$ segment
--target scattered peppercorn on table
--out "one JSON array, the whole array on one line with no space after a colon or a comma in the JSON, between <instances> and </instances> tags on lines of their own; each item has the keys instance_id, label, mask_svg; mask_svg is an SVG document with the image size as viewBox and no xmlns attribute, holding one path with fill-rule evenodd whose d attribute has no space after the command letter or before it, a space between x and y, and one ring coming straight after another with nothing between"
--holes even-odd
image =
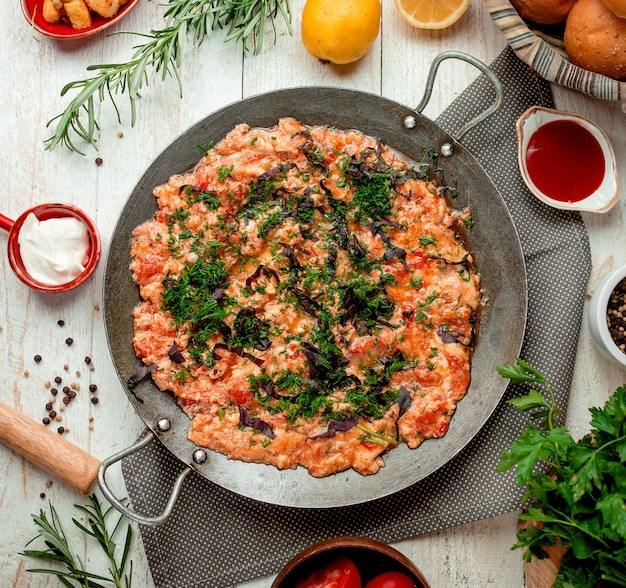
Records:
<instances>
[{"instance_id":1,"label":"scattered peppercorn on table","mask_svg":"<svg viewBox=\"0 0 626 588\"><path fill-rule=\"evenodd\" d=\"M180 56L180 88L175 77L145 69L149 82L135 99L135 122L126 96L113 90L121 120L111 101L95 102L97 151L74 134L71 139L83 156L59 144L47 151L45 145L59 121L48 122L64 110L74 94L59 95L68 82L90 77L88 65L128 62L142 37L99 34L80 41L57 41L33 32L16 2L2 3L0 45L4 55L5 83L0 86L0 158L4 186L0 194L0 212L15 219L27 208L45 202L66 202L79 206L97 223L104 253L93 279L68 293L48 294L32 291L15 277L6 258L7 235L0 235L4 259L0 264L0 346L5 352L0 376L1 402L73 444L96 463L133 443L146 427L131 406L116 373L108 349L102 311L104 264L117 218L137 181L156 156L189 126L222 107L258 93L306 85L333 86L367 91L413 107L419 102L431 62L442 50L461 50L490 64L506 45L481 0L473 0L463 17L443 32L411 29L389 1L382 4L382 27L370 51L356 63L340 66L319 62L308 53L299 38L303 0L291 0L292 35L282 17L275 20L276 32L267 24L258 56L251 47L243 58L240 44L225 40L228 31L218 30L196 48L190 39ZM26 571L41 564L19 555L37 532L31 516L53 505L75 550L93 573L107 574L101 551L74 528L75 504L85 504L86 497L4 445L0 447L0 529L0 585L37 588L56 585L57 580ZM418 566L433 587L464 586L524 586L521 552L509 549L516 541L518 511L393 543ZM626 371L605 359L593 345L586 322L585 305L566 423L576 438L588 432L589 406L602 406L612 391L626 382ZM603 274L626 262L626 202L622 199L607 215L582 214L590 239L593 267L588 289L589 295ZM615 151L621 184L626 186L626 114L619 103L600 101L559 86L552 87L555 106L589 117L607 133ZM478 75L470 66L443 64L424 114L434 120ZM164 9L154 2L140 2L111 32L163 29ZM133 586L140 588L155 586L135 523L135 534L130 553L133 563ZM107 478L119 497L127 495L119 468L110 468ZM238 588L268 588L273 577L250 580Z\"/></svg>"}]
</instances>

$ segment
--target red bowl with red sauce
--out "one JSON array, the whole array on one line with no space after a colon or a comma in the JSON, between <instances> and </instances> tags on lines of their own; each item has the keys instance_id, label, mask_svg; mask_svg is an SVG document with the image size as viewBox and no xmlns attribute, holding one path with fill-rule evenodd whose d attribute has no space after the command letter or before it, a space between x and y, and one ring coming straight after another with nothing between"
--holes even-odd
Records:
<instances>
[{"instance_id":1,"label":"red bowl with red sauce","mask_svg":"<svg viewBox=\"0 0 626 588\"><path fill-rule=\"evenodd\" d=\"M64 19L57 23L50 23L45 20L43 16L43 0L21 0L22 11L27 21L34 30L46 36L61 40L74 40L79 39L99 33L109 27L129 13L140 0L128 0L112 18L104 18L92 12L92 26L81 29L74 29L70 23Z\"/></svg>"},{"instance_id":2,"label":"red bowl with red sauce","mask_svg":"<svg viewBox=\"0 0 626 588\"><path fill-rule=\"evenodd\" d=\"M309 588L323 586L330 588L336 587L349 588L378 588L390 586L397 588L429 588L429 584L422 574L409 558L388 544L376 540L363 537L346 536L328 539L310 546L292 558L281 571L272 584L271 588Z\"/></svg>"},{"instance_id":3,"label":"red bowl with red sauce","mask_svg":"<svg viewBox=\"0 0 626 588\"><path fill-rule=\"evenodd\" d=\"M577 114L535 106L529 109L518 119L517 126L519 167L523 178L530 191L544 203L559 209L604 213L611 209L620 198L621 194L613 148L606 134L590 120Z\"/></svg>"}]
</instances>

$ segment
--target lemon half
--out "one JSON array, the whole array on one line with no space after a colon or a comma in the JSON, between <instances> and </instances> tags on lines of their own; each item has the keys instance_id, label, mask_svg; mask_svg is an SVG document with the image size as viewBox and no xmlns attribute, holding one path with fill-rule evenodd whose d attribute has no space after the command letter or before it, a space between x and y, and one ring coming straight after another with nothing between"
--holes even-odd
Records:
<instances>
[{"instance_id":1,"label":"lemon half","mask_svg":"<svg viewBox=\"0 0 626 588\"><path fill-rule=\"evenodd\" d=\"M425 29L442 29L450 26L460 19L462 15L466 12L470 4L470 0L394 0L398 12L404 20L414 27Z\"/></svg>"}]
</instances>

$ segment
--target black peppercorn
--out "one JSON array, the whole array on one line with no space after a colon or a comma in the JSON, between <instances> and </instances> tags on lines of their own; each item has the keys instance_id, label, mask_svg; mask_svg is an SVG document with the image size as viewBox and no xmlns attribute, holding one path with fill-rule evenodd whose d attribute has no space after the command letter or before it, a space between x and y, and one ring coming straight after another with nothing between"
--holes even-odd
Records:
<instances>
[{"instance_id":1,"label":"black peppercorn","mask_svg":"<svg viewBox=\"0 0 626 588\"><path fill-rule=\"evenodd\" d=\"M72 338L67 338L65 341L68 346L71 346L73 343L74 342Z\"/></svg>"},{"instance_id":2,"label":"black peppercorn","mask_svg":"<svg viewBox=\"0 0 626 588\"><path fill-rule=\"evenodd\" d=\"M92 397L91 399L91 403L95 405L96 403L97 405L99 401L98 397Z\"/></svg>"},{"instance_id":3,"label":"black peppercorn","mask_svg":"<svg viewBox=\"0 0 626 588\"><path fill-rule=\"evenodd\" d=\"M41 362L42 358L41 355L38 354L34 356L34 361L37 363Z\"/></svg>"},{"instance_id":4,"label":"black peppercorn","mask_svg":"<svg viewBox=\"0 0 626 588\"><path fill-rule=\"evenodd\" d=\"M95 393L97 390L97 385L95 384L90 384L89 387L90 392Z\"/></svg>"},{"instance_id":5,"label":"black peppercorn","mask_svg":"<svg viewBox=\"0 0 626 588\"><path fill-rule=\"evenodd\" d=\"M626 319L624 310L624 306L626 302L626 278L623 278L616 286L611 294L607 307L607 311L606 318L610 336L621 351L625 353L624 338L624 333L626 326Z\"/></svg>"}]
</instances>

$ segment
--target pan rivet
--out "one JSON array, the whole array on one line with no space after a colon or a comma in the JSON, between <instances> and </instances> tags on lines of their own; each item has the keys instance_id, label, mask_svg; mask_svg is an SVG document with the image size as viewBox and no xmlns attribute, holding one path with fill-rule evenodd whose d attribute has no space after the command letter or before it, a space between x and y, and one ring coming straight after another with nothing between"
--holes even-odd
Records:
<instances>
[{"instance_id":1,"label":"pan rivet","mask_svg":"<svg viewBox=\"0 0 626 588\"><path fill-rule=\"evenodd\" d=\"M206 462L207 460L207 454L204 450L200 449L198 449L193 452L193 461L198 464L202 464Z\"/></svg>"},{"instance_id":2,"label":"pan rivet","mask_svg":"<svg viewBox=\"0 0 626 588\"><path fill-rule=\"evenodd\" d=\"M447 157L451 156L454 150L452 145L449 143L444 143L441 147L441 155L445 157Z\"/></svg>"},{"instance_id":3,"label":"pan rivet","mask_svg":"<svg viewBox=\"0 0 626 588\"><path fill-rule=\"evenodd\" d=\"M408 129L412 129L416 127L417 123L416 119L413 115L409 115L404 118L404 126Z\"/></svg>"},{"instance_id":4,"label":"pan rivet","mask_svg":"<svg viewBox=\"0 0 626 588\"><path fill-rule=\"evenodd\" d=\"M157 421L157 427L159 431L163 432L167 431L171 428L171 424L169 420L166 418L162 418Z\"/></svg>"}]
</instances>

